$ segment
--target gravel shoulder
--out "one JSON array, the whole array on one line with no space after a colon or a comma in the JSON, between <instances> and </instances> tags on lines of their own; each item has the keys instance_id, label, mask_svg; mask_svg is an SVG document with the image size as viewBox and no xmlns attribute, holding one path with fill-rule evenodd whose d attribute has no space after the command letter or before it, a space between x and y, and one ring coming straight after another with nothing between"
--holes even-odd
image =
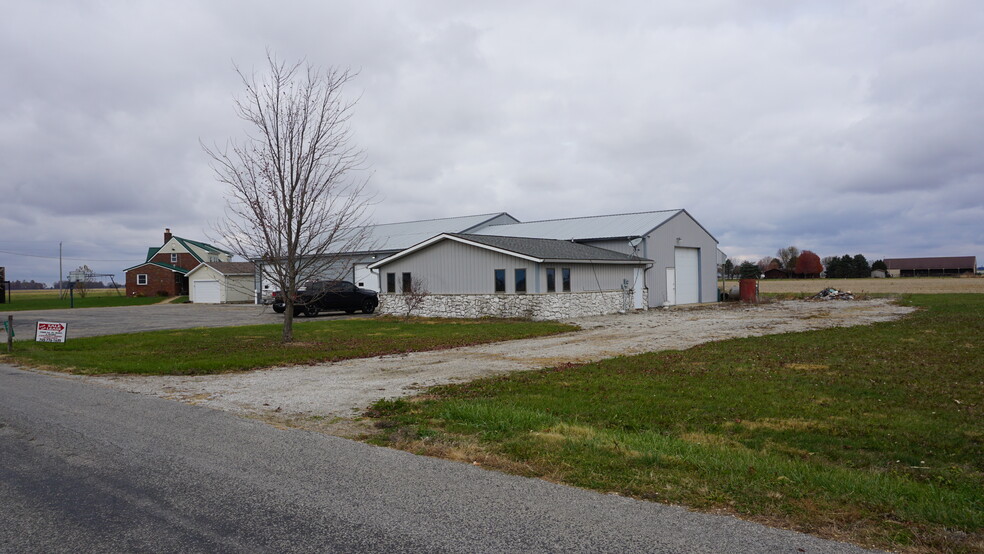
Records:
<instances>
[{"instance_id":1,"label":"gravel shoulder","mask_svg":"<svg viewBox=\"0 0 984 554\"><path fill-rule=\"evenodd\" d=\"M76 376L72 377L127 391L171 399L295 426L317 427L319 423L355 418L375 400L408 396L435 385L465 381L498 374L668 349L685 349L701 343L724 339L868 324L897 319L914 310L883 298L861 301L788 301L757 305L718 304L655 310L640 313L595 317L573 320L583 331L552 336L436 351L358 359L320 365L284 367L240 373L199 376ZM342 435L353 432L342 427L334 431Z\"/></svg>"}]
</instances>

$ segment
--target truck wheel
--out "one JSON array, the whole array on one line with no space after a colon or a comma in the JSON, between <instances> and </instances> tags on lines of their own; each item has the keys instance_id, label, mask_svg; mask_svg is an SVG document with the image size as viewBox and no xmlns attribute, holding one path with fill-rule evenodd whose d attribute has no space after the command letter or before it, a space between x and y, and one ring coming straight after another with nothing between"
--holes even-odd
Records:
<instances>
[{"instance_id":1,"label":"truck wheel","mask_svg":"<svg viewBox=\"0 0 984 554\"><path fill-rule=\"evenodd\" d=\"M318 315L319 311L318 307L314 306L309 306L306 311L306 316L309 317L314 317Z\"/></svg>"},{"instance_id":2,"label":"truck wheel","mask_svg":"<svg viewBox=\"0 0 984 554\"><path fill-rule=\"evenodd\" d=\"M370 300L365 300L362 306L362 312L365 314L372 314L377 306Z\"/></svg>"},{"instance_id":3,"label":"truck wheel","mask_svg":"<svg viewBox=\"0 0 984 554\"><path fill-rule=\"evenodd\" d=\"M281 314L285 312L286 308L286 306L282 304L273 304L272 308L275 313Z\"/></svg>"}]
</instances>

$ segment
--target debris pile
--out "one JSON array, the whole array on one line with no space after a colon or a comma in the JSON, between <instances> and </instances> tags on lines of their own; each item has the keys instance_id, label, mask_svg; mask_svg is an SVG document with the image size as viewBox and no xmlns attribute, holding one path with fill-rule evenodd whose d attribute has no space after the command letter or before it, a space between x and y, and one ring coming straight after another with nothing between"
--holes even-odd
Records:
<instances>
[{"instance_id":1,"label":"debris pile","mask_svg":"<svg viewBox=\"0 0 984 554\"><path fill-rule=\"evenodd\" d=\"M826 300L852 300L856 297L849 291L842 291L832 288L826 288L810 298L811 299Z\"/></svg>"}]
</instances>

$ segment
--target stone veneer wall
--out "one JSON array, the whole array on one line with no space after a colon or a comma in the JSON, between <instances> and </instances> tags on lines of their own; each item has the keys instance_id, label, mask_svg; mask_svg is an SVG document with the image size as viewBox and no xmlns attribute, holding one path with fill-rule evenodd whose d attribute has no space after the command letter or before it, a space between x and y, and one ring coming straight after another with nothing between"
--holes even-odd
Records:
<instances>
[{"instance_id":1,"label":"stone veneer wall","mask_svg":"<svg viewBox=\"0 0 984 554\"><path fill-rule=\"evenodd\" d=\"M425 317L464 318L496 317L509 318L525 318L537 320L557 320L588 316L618 313L625 309L632 310L632 291L612 291L571 293L530 294L432 294L427 296L422 303L411 315ZM390 294L380 293L378 312L391 315L405 315L406 309L400 294ZM648 305L648 288L643 293L643 306Z\"/></svg>"}]
</instances>

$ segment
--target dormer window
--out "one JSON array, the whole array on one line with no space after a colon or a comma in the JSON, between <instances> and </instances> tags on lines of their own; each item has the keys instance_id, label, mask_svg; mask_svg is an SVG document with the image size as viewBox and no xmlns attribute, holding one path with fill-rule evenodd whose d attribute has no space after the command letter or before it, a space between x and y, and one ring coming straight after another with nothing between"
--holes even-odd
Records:
<instances>
[{"instance_id":1,"label":"dormer window","mask_svg":"<svg viewBox=\"0 0 984 554\"><path fill-rule=\"evenodd\" d=\"M176 264L178 261L178 254L176 253L172 253L170 256L170 260L172 264Z\"/></svg>"}]
</instances>

